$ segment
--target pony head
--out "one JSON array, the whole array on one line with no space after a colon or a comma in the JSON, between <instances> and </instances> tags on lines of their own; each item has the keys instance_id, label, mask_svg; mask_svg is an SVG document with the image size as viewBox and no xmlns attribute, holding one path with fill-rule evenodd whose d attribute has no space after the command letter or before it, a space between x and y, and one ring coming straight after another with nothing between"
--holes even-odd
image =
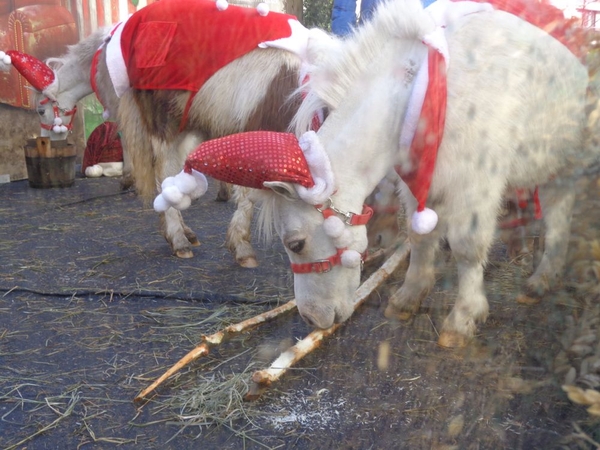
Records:
<instances>
[{"instance_id":1,"label":"pony head","mask_svg":"<svg viewBox=\"0 0 600 450\"><path fill-rule=\"evenodd\" d=\"M13 66L31 85L39 93L37 103L37 111L40 116L41 128L41 136L49 137L53 140L64 140L72 127L71 120L77 108L65 108L58 104L56 93L58 88L58 82L54 70L45 63L30 55L16 50L10 50L6 52L0 51L0 70L7 71Z\"/></svg>"},{"instance_id":2,"label":"pony head","mask_svg":"<svg viewBox=\"0 0 600 450\"><path fill-rule=\"evenodd\" d=\"M206 191L205 181L200 172L223 181L257 189L270 189L279 194L278 199L282 201L284 209L288 206L301 209L310 219L307 224L296 221L291 209L289 220L275 221L281 225L278 231L286 247L296 279L296 298L299 310L307 322L318 327L326 328L334 322L346 320L352 312L352 305L345 303L336 306L326 302L319 306L313 299L320 297L310 292L306 295L301 295L309 286L318 284L312 279L325 273L342 268L351 279L345 285L350 295L358 285L362 255L366 248L366 236L363 230L362 237L353 233L352 228L362 228L373 214L369 207L359 211L346 212L338 208L331 198L337 188L329 160L314 130L307 132L298 139L294 134L263 131L256 131L236 134L205 142L188 156L184 171L176 176L165 179L162 184L162 191L153 204L159 213L169 208L184 209L190 205L192 200ZM309 248L317 248L321 254L312 259L305 251Z\"/></svg>"}]
</instances>

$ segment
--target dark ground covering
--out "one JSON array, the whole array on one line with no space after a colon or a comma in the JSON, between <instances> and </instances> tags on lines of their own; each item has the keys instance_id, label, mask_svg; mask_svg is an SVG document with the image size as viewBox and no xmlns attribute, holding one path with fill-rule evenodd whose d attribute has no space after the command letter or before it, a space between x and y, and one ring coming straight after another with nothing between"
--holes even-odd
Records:
<instances>
[{"instance_id":1,"label":"dark ground covering","mask_svg":"<svg viewBox=\"0 0 600 450\"><path fill-rule=\"evenodd\" d=\"M436 346L437 330L453 302L455 273L445 254L441 254L438 284L410 324L388 321L383 315L389 293L402 282L402 269L374 293L349 322L267 391L256 403L242 403L237 396L253 369L267 367L281 349L311 331L293 313L229 341L166 382L146 405L134 405L133 398L200 341L200 337L293 298L292 280L280 242L265 245L255 240L260 268L248 270L237 266L223 244L233 204L215 202L216 184L184 216L188 225L197 232L202 242L193 259L176 259L158 232L158 215L143 206L133 191L121 192L118 178L78 179L73 187L62 189L31 189L26 181L0 185L0 448L38 449L135 448L153 449L272 448L325 449L510 449L591 448L600 440L600 423L570 401L561 389L565 375L556 371L555 357L565 348L564 330L576 328L597 304L597 263L600 257L600 212L597 182L579 204L568 275L564 286L535 306L519 305L514 300L528 268L508 261L501 243L495 247L486 276L491 315L472 345L462 350L447 351ZM217 401L208 390L234 383L235 387ZM581 361L569 353L569 362L579 372Z\"/></svg>"}]
</instances>

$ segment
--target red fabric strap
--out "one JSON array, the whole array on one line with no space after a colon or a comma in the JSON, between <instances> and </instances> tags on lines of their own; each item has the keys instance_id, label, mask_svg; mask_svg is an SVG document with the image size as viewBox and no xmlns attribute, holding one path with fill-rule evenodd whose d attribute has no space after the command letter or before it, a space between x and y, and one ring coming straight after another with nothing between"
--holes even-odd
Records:
<instances>
[{"instance_id":1,"label":"red fabric strap","mask_svg":"<svg viewBox=\"0 0 600 450\"><path fill-rule=\"evenodd\" d=\"M363 207L362 213L358 214L350 212L344 212L330 208L321 209L321 205L315 205L317 209L321 212L324 218L326 219L337 214L340 214L346 217L345 224L353 226L366 225L373 215L373 209L369 206L365 204Z\"/></svg>"},{"instance_id":2,"label":"red fabric strap","mask_svg":"<svg viewBox=\"0 0 600 450\"><path fill-rule=\"evenodd\" d=\"M99 57L102 51L103 47L101 47L94 53L90 69L90 83L93 91L99 101L103 107L105 106L102 100L98 94L96 78L97 69L99 61Z\"/></svg>"},{"instance_id":3,"label":"red fabric strap","mask_svg":"<svg viewBox=\"0 0 600 450\"><path fill-rule=\"evenodd\" d=\"M307 263L291 263L292 272L297 274L318 273L325 273L330 271L333 267L337 265L341 265L341 254L347 249L338 249L337 253L325 259L313 262Z\"/></svg>"},{"instance_id":4,"label":"red fabric strap","mask_svg":"<svg viewBox=\"0 0 600 450\"><path fill-rule=\"evenodd\" d=\"M443 137L446 111L447 92L446 65L442 54L430 47L428 51L428 76L429 80L417 128L410 148L411 172L404 172L401 166L395 166L396 170L417 200L418 204L417 211L422 211L425 207L436 161L438 149Z\"/></svg>"}]
</instances>

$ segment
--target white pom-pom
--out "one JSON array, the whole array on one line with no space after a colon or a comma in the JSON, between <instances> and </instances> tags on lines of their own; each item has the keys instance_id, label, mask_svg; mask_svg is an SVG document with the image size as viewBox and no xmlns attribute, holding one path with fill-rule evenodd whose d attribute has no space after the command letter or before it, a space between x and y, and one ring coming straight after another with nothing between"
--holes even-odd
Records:
<instances>
[{"instance_id":1,"label":"white pom-pom","mask_svg":"<svg viewBox=\"0 0 600 450\"><path fill-rule=\"evenodd\" d=\"M419 212L417 211L414 212L411 219L411 225L414 232L418 234L427 234L434 230L436 226L438 221L438 217L436 213L432 210L428 208L423 209L425 210Z\"/></svg>"},{"instance_id":2,"label":"white pom-pom","mask_svg":"<svg viewBox=\"0 0 600 450\"><path fill-rule=\"evenodd\" d=\"M9 55L5 54L2 57L2 59L3 63L7 65L11 65L12 61L11 57Z\"/></svg>"},{"instance_id":3,"label":"white pom-pom","mask_svg":"<svg viewBox=\"0 0 600 450\"><path fill-rule=\"evenodd\" d=\"M86 167L85 172L86 177L89 177L94 178L102 176L103 172L103 168L99 165L94 165Z\"/></svg>"},{"instance_id":4,"label":"white pom-pom","mask_svg":"<svg viewBox=\"0 0 600 450\"><path fill-rule=\"evenodd\" d=\"M175 205L182 201L184 194L175 186L169 186L163 190L162 195L167 202L172 205Z\"/></svg>"},{"instance_id":5,"label":"white pom-pom","mask_svg":"<svg viewBox=\"0 0 600 450\"><path fill-rule=\"evenodd\" d=\"M361 254L354 250L345 250L341 255L341 260L342 266L348 268L352 268L359 267L361 263Z\"/></svg>"},{"instance_id":6,"label":"white pom-pom","mask_svg":"<svg viewBox=\"0 0 600 450\"><path fill-rule=\"evenodd\" d=\"M57 134L60 134L61 132L61 126L57 125L55 125L54 127L53 125L52 131Z\"/></svg>"},{"instance_id":7,"label":"white pom-pom","mask_svg":"<svg viewBox=\"0 0 600 450\"><path fill-rule=\"evenodd\" d=\"M175 209L180 210L184 210L190 207L191 203L191 197L188 195L183 195L180 201L172 205Z\"/></svg>"},{"instance_id":8,"label":"white pom-pom","mask_svg":"<svg viewBox=\"0 0 600 450\"><path fill-rule=\"evenodd\" d=\"M349 229L344 229L343 233L338 237L334 239L334 245L338 248L344 248L349 246L354 243L353 242L353 236Z\"/></svg>"},{"instance_id":9,"label":"white pom-pom","mask_svg":"<svg viewBox=\"0 0 600 450\"><path fill-rule=\"evenodd\" d=\"M185 172L181 172L174 177L175 185L183 194L189 194L193 192L196 188L196 179L190 174Z\"/></svg>"},{"instance_id":10,"label":"white pom-pom","mask_svg":"<svg viewBox=\"0 0 600 450\"><path fill-rule=\"evenodd\" d=\"M267 16L269 12L269 6L265 3L259 3L256 8L259 14L264 17L265 16Z\"/></svg>"},{"instance_id":11,"label":"white pom-pom","mask_svg":"<svg viewBox=\"0 0 600 450\"><path fill-rule=\"evenodd\" d=\"M58 126L62 125L62 119L59 117L55 117L53 123Z\"/></svg>"},{"instance_id":12,"label":"white pom-pom","mask_svg":"<svg viewBox=\"0 0 600 450\"><path fill-rule=\"evenodd\" d=\"M102 114L103 120L107 121L110 117L110 111L106 109L105 109Z\"/></svg>"},{"instance_id":13,"label":"white pom-pom","mask_svg":"<svg viewBox=\"0 0 600 450\"><path fill-rule=\"evenodd\" d=\"M219 11L223 11L227 9L228 7L228 2L225 0L217 0L216 4L217 8Z\"/></svg>"},{"instance_id":14,"label":"white pom-pom","mask_svg":"<svg viewBox=\"0 0 600 450\"><path fill-rule=\"evenodd\" d=\"M175 184L175 178L171 176L172 177L169 177L165 178L161 184L161 190L163 190L170 186L174 186Z\"/></svg>"},{"instance_id":15,"label":"white pom-pom","mask_svg":"<svg viewBox=\"0 0 600 450\"><path fill-rule=\"evenodd\" d=\"M69 130L68 129L65 125L62 125L58 128L60 129L60 133L65 133Z\"/></svg>"},{"instance_id":16,"label":"white pom-pom","mask_svg":"<svg viewBox=\"0 0 600 450\"><path fill-rule=\"evenodd\" d=\"M159 194L155 199L153 203L154 210L157 212L164 212L168 209L170 208L170 204L166 201L162 195L163 194Z\"/></svg>"},{"instance_id":17,"label":"white pom-pom","mask_svg":"<svg viewBox=\"0 0 600 450\"><path fill-rule=\"evenodd\" d=\"M196 182L196 187L190 195L192 199L196 199L204 195L208 188L208 183L206 177L201 173L195 170L192 170L192 174Z\"/></svg>"},{"instance_id":18,"label":"white pom-pom","mask_svg":"<svg viewBox=\"0 0 600 450\"><path fill-rule=\"evenodd\" d=\"M345 226L343 221L339 217L335 216L330 216L325 220L323 225L325 232L329 237L336 238L340 237L345 230Z\"/></svg>"}]
</instances>

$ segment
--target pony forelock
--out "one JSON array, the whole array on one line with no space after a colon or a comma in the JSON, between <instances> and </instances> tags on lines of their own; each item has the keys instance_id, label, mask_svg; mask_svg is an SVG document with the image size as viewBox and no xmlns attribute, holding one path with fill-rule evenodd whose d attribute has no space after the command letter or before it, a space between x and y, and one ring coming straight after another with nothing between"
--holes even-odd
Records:
<instances>
[{"instance_id":1,"label":"pony forelock","mask_svg":"<svg viewBox=\"0 0 600 450\"><path fill-rule=\"evenodd\" d=\"M279 195L271 191L261 191L257 193L258 199L257 203L259 212L257 219L257 228L258 234L262 240L266 243L272 242L274 234L275 222L276 216L274 213L278 201L285 201Z\"/></svg>"}]
</instances>

